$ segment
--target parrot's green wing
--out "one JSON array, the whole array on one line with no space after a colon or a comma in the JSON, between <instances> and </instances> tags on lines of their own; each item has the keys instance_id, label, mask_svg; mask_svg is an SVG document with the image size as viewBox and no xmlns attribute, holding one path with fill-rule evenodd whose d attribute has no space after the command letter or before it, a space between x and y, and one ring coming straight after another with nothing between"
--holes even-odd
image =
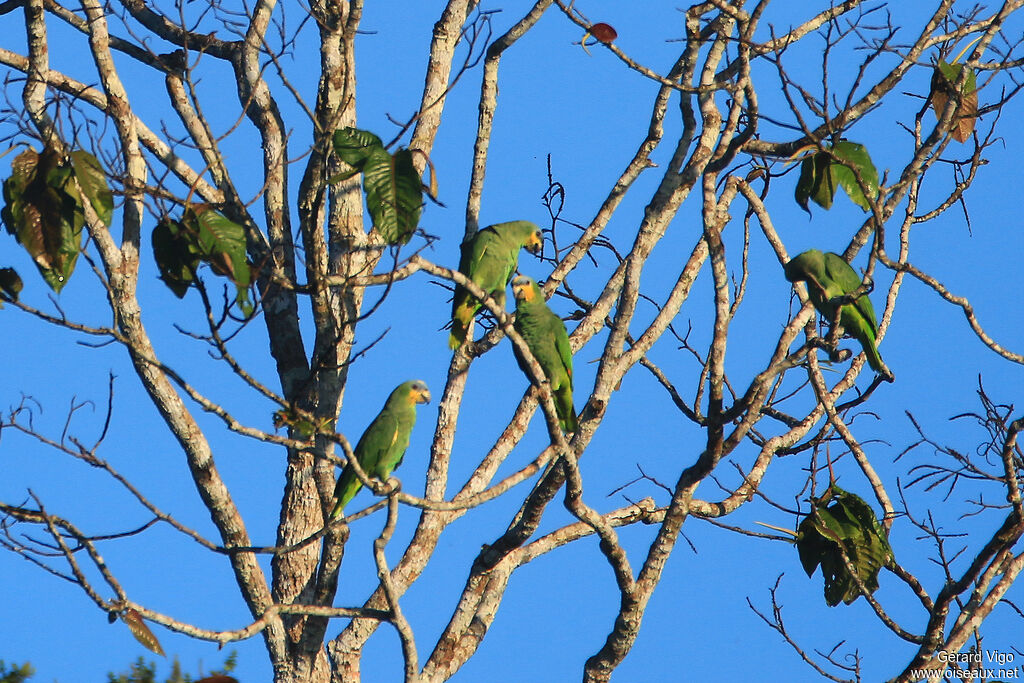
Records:
<instances>
[{"instance_id":1,"label":"parrot's green wing","mask_svg":"<svg viewBox=\"0 0 1024 683\"><path fill-rule=\"evenodd\" d=\"M515 270L521 245L507 245L492 226L483 230L470 251L468 270L472 280L488 293L503 291Z\"/></svg>"},{"instance_id":2,"label":"parrot's green wing","mask_svg":"<svg viewBox=\"0 0 1024 683\"><path fill-rule=\"evenodd\" d=\"M519 252L524 247L535 253L539 252L543 239L539 227L529 221L515 221L489 226L478 231L470 241L463 243L459 270L482 289L502 302L505 288L516 270ZM457 284L452 307L452 327L448 346L453 349L458 348L465 340L470 324L482 304L467 290Z\"/></svg>"},{"instance_id":3,"label":"parrot's green wing","mask_svg":"<svg viewBox=\"0 0 1024 683\"><path fill-rule=\"evenodd\" d=\"M827 276L838 284L838 288L842 291L842 295L850 294L858 289L862 284L862 279L850 265L838 255L830 252L825 254L825 268ZM857 311L864 319L874 334L877 334L877 324L874 309L869 297L865 294L859 297L853 304Z\"/></svg>"},{"instance_id":4,"label":"parrot's green wing","mask_svg":"<svg viewBox=\"0 0 1024 683\"><path fill-rule=\"evenodd\" d=\"M503 245L492 226L478 232L473 241L462 245L462 257L460 261L460 271L487 293L502 292L517 264L518 247L513 251L502 249ZM453 349L458 348L465 339L470 325L481 304L466 288L456 285L452 309L452 327L449 339L449 347Z\"/></svg>"},{"instance_id":5,"label":"parrot's green wing","mask_svg":"<svg viewBox=\"0 0 1024 683\"><path fill-rule=\"evenodd\" d=\"M572 355L567 332L563 321L549 309L537 284L531 278L519 277L512 282L517 304L515 328L523 338L543 371L550 385L561 427L566 432L577 431L578 424L573 405L572 392ZM513 345L519 366L528 374L528 369L524 360Z\"/></svg>"},{"instance_id":6,"label":"parrot's green wing","mask_svg":"<svg viewBox=\"0 0 1024 683\"><path fill-rule=\"evenodd\" d=\"M409 442L412 425L407 421L399 421L396 415L390 413L380 415L373 425L373 429L361 453L357 445L356 455L361 465L365 462L364 471L384 481L401 461Z\"/></svg>"},{"instance_id":7,"label":"parrot's green wing","mask_svg":"<svg viewBox=\"0 0 1024 683\"><path fill-rule=\"evenodd\" d=\"M555 320L557 324L554 331L555 345L556 349L571 385L572 381L573 371L572 353L567 330L562 320L555 315Z\"/></svg>"},{"instance_id":8,"label":"parrot's green wing","mask_svg":"<svg viewBox=\"0 0 1024 683\"><path fill-rule=\"evenodd\" d=\"M353 452L365 474L385 482L401 463L410 441L410 435L416 419L415 404L429 402L430 394L425 384L419 380L402 383L392 392L381 411L363 433ZM335 491L336 502L331 514L332 519L339 517L345 507L363 486L351 465L347 465L338 480Z\"/></svg>"},{"instance_id":9,"label":"parrot's green wing","mask_svg":"<svg viewBox=\"0 0 1024 683\"><path fill-rule=\"evenodd\" d=\"M387 460L389 453L400 439L399 424L394 415L388 414L387 406L373 421L361 437L354 451L355 456L364 472L370 477L378 476L379 464ZM362 483L351 466L346 466L336 485L335 494L337 501L331 517L337 517L362 487ZM406 435L406 445L408 442L408 435ZM381 480L387 480L385 475Z\"/></svg>"},{"instance_id":10,"label":"parrot's green wing","mask_svg":"<svg viewBox=\"0 0 1024 683\"><path fill-rule=\"evenodd\" d=\"M551 380L556 407L563 431L568 432L574 432L579 428L573 405L573 375L572 354L567 331L563 321L548 308L548 325L560 368L560 372L553 373L558 377L558 383Z\"/></svg>"},{"instance_id":11,"label":"parrot's green wing","mask_svg":"<svg viewBox=\"0 0 1024 683\"><path fill-rule=\"evenodd\" d=\"M847 333L857 339L861 344L870 367L891 381L893 375L885 366L877 349L876 343L877 335L877 324L873 307L868 296L864 294L857 298L853 304L847 304L842 307L840 321ZM825 265L828 277L834 280L844 296L853 292L862 285L861 277L838 254L828 253L825 256Z\"/></svg>"},{"instance_id":12,"label":"parrot's green wing","mask_svg":"<svg viewBox=\"0 0 1024 683\"><path fill-rule=\"evenodd\" d=\"M831 322L835 320L836 314L834 299L851 294L861 286L863 280L852 267L838 254L810 249L791 259L784 267L787 280L792 282L803 281L807 283L809 297L820 314ZM870 367L889 381L893 381L893 375L884 364L876 346L877 324L874 310L869 297L864 294L851 304L844 304L840 311L840 323L845 331L860 342Z\"/></svg>"}]
</instances>

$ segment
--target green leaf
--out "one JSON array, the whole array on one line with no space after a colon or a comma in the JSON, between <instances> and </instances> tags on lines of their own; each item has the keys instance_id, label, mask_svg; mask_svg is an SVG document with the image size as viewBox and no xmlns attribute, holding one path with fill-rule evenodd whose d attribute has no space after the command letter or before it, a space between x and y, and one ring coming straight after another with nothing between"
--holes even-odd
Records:
<instances>
[{"instance_id":1,"label":"green leaf","mask_svg":"<svg viewBox=\"0 0 1024 683\"><path fill-rule=\"evenodd\" d=\"M930 97L936 117L940 119L950 99L954 98L958 100L950 125L950 135L959 142L966 142L975 128L978 106L977 79L974 71L970 70L966 76L959 93L956 92L955 84L959 79L964 65L955 63L951 64L939 59L933 72Z\"/></svg>"},{"instance_id":2,"label":"green leaf","mask_svg":"<svg viewBox=\"0 0 1024 683\"><path fill-rule=\"evenodd\" d=\"M832 153L836 160L829 165L830 170L835 183L842 187L852 201L866 211L870 211L870 200L877 198L879 183L877 171L864 145L847 141L840 141L833 146ZM867 188L868 192L867 197L858 182L851 167L857 170L861 180Z\"/></svg>"},{"instance_id":3,"label":"green leaf","mask_svg":"<svg viewBox=\"0 0 1024 683\"><path fill-rule=\"evenodd\" d=\"M823 534L820 529L822 520L816 508L804 518L797 529L797 540L796 544L800 561L808 577L812 576L826 554L832 551L835 541L828 535Z\"/></svg>"},{"instance_id":4,"label":"green leaf","mask_svg":"<svg viewBox=\"0 0 1024 683\"><path fill-rule=\"evenodd\" d=\"M17 301L19 294L23 288L23 283L17 272L12 268L0 268L0 291L12 301Z\"/></svg>"},{"instance_id":5,"label":"green leaf","mask_svg":"<svg viewBox=\"0 0 1024 683\"><path fill-rule=\"evenodd\" d=\"M207 205L197 204L187 211L184 220L188 221L191 215L195 217L195 223L198 227L199 248L204 259L218 275L228 277L237 287L236 301L245 315L251 314L253 306L249 298L248 288L252 282L252 273L246 257L246 241L244 227L231 221Z\"/></svg>"},{"instance_id":6,"label":"green leaf","mask_svg":"<svg viewBox=\"0 0 1024 683\"><path fill-rule=\"evenodd\" d=\"M246 258L246 242L244 228L240 225L231 221L207 205L196 204L187 212L185 220L190 221L193 215L198 229L199 244L201 251L217 274L231 278L239 287L247 287L251 282L251 275Z\"/></svg>"},{"instance_id":7,"label":"green leaf","mask_svg":"<svg viewBox=\"0 0 1024 683\"><path fill-rule=\"evenodd\" d=\"M817 204L827 210L831 208L837 186L842 188L852 201L866 211L870 211L870 200L877 197L879 184L877 171L864 145L843 140L814 154L806 156L802 161L800 174L795 191L795 199L802 208L809 213L808 200L812 200ZM867 196L861 188L851 167L855 168L868 191Z\"/></svg>"},{"instance_id":8,"label":"green leaf","mask_svg":"<svg viewBox=\"0 0 1024 683\"><path fill-rule=\"evenodd\" d=\"M373 133L351 127L346 127L335 131L333 138L334 151L341 160L353 167L356 172L362 172L368 158L378 150L385 151L381 139Z\"/></svg>"},{"instance_id":9,"label":"green leaf","mask_svg":"<svg viewBox=\"0 0 1024 683\"><path fill-rule=\"evenodd\" d=\"M824 152L806 156L801 165L801 173L796 187L795 198L798 204L809 213L808 198L827 210L831 207L834 195L835 188L828 170L831 159Z\"/></svg>"},{"instance_id":10,"label":"green leaf","mask_svg":"<svg viewBox=\"0 0 1024 683\"><path fill-rule=\"evenodd\" d=\"M111 225L114 202L112 194L106 181L106 176L98 160L92 155L82 150L77 150L70 153L71 165L82 192L103 224L109 226Z\"/></svg>"},{"instance_id":11,"label":"green leaf","mask_svg":"<svg viewBox=\"0 0 1024 683\"><path fill-rule=\"evenodd\" d=\"M388 244L403 244L408 242L417 227L422 209L422 183L413 163L412 153L407 149L400 149L393 156L383 150L374 154L367 160L364 170L364 186L367 206L375 227Z\"/></svg>"},{"instance_id":12,"label":"green leaf","mask_svg":"<svg viewBox=\"0 0 1024 683\"><path fill-rule=\"evenodd\" d=\"M0 661L0 683L23 683L33 677L35 672L32 666L27 662L19 666L11 664L9 668L1 658Z\"/></svg>"},{"instance_id":13,"label":"green leaf","mask_svg":"<svg viewBox=\"0 0 1024 683\"><path fill-rule=\"evenodd\" d=\"M152 231L152 244L155 258L161 278L178 298L183 298L195 279L195 273L200 262L198 245L195 244L194 236L188 235L183 225L178 221L165 216Z\"/></svg>"},{"instance_id":14,"label":"green leaf","mask_svg":"<svg viewBox=\"0 0 1024 683\"><path fill-rule=\"evenodd\" d=\"M130 608L128 608L121 612L121 619L129 628L133 636L145 647L151 651L161 656L166 656L158 640L155 636L145 624L143 619L137 611Z\"/></svg>"},{"instance_id":15,"label":"green leaf","mask_svg":"<svg viewBox=\"0 0 1024 683\"><path fill-rule=\"evenodd\" d=\"M411 150L402 148L392 154L385 149L379 137L367 131L348 127L335 131L333 140L335 153L356 172L363 172L363 185L366 203L374 227L388 244L404 244L408 242L418 225L423 203L423 186L420 174L416 171ZM330 179L333 183L352 175L342 174Z\"/></svg>"},{"instance_id":16,"label":"green leaf","mask_svg":"<svg viewBox=\"0 0 1024 683\"><path fill-rule=\"evenodd\" d=\"M4 209L0 212L8 230L32 257L45 280L58 294L72 273L81 248L84 214L78 193L69 187L72 174L70 166L62 161L56 151L46 147L41 154L29 148L12 161L12 175L3 183Z\"/></svg>"},{"instance_id":17,"label":"green leaf","mask_svg":"<svg viewBox=\"0 0 1024 683\"><path fill-rule=\"evenodd\" d=\"M246 258L246 241L243 227L225 217L206 204L194 204L185 211L180 221L166 217L157 224L152 234L154 254L162 279L178 297L182 298L195 280L195 273L201 261L209 264L214 273L229 278L237 287L236 301L244 314L250 315L254 307L249 297L249 287L252 282L252 270Z\"/></svg>"},{"instance_id":18,"label":"green leaf","mask_svg":"<svg viewBox=\"0 0 1024 683\"><path fill-rule=\"evenodd\" d=\"M959 78L964 65L956 63L948 63L942 60L938 60L936 68L951 89ZM965 78L965 81L961 89L961 93L965 95L972 93L977 90L976 75L974 71L970 70Z\"/></svg>"},{"instance_id":19,"label":"green leaf","mask_svg":"<svg viewBox=\"0 0 1024 683\"><path fill-rule=\"evenodd\" d=\"M22 197L25 189L34 177L38 161L38 155L33 149L28 149L13 160L11 165L12 175L3 182L3 196L6 204L0 211L6 228L9 235L18 236L22 222L22 215L24 203Z\"/></svg>"},{"instance_id":20,"label":"green leaf","mask_svg":"<svg viewBox=\"0 0 1024 683\"><path fill-rule=\"evenodd\" d=\"M832 484L822 497L812 500L813 509L799 525L796 542L801 564L809 577L820 564L825 583L824 592L828 606L835 606L841 601L849 605L861 595L856 579L858 578L870 594L878 589L878 572L892 560L893 555L884 530L871 509L861 498ZM844 553L856 575L851 574L843 557Z\"/></svg>"}]
</instances>

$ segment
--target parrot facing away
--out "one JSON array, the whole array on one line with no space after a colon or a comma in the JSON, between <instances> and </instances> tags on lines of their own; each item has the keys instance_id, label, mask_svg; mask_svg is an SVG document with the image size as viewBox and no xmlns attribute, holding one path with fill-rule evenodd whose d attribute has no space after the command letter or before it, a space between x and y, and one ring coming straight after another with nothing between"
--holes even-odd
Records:
<instances>
[{"instance_id":1,"label":"parrot facing away","mask_svg":"<svg viewBox=\"0 0 1024 683\"><path fill-rule=\"evenodd\" d=\"M519 252L524 247L532 253L538 254L543 246L543 236L539 227L530 221L513 221L493 225L479 230L470 241L463 243L459 271L503 305L505 289L516 270ZM482 304L466 288L456 285L452 307L452 324L449 342L450 349L456 349L464 342L473 319Z\"/></svg>"},{"instance_id":2,"label":"parrot facing away","mask_svg":"<svg viewBox=\"0 0 1024 683\"><path fill-rule=\"evenodd\" d=\"M831 322L835 320L836 314L834 299L848 295L861 286L863 280L842 257L832 252L824 253L814 248L800 254L789 261L784 267L786 279L791 282L804 281L807 285L809 298L819 313ZM869 366L888 381L893 381L893 375L883 362L876 346L877 326L874 308L866 294L859 297L852 303L842 305L838 319L844 331L858 340L863 348Z\"/></svg>"},{"instance_id":3,"label":"parrot facing away","mask_svg":"<svg viewBox=\"0 0 1024 683\"><path fill-rule=\"evenodd\" d=\"M574 432L578 429L578 422L574 411L572 393L572 354L566 328L563 322L547 305L538 284L530 277L518 276L512 282L516 305L515 329L527 344L549 382L561 428L565 433ZM514 344L513 349L520 368L528 374L528 367Z\"/></svg>"},{"instance_id":4,"label":"parrot facing away","mask_svg":"<svg viewBox=\"0 0 1024 683\"><path fill-rule=\"evenodd\" d=\"M425 382L416 380L405 382L394 389L386 401L383 408L366 429L355 447L354 455L367 476L386 482L394 469L400 465L410 440L410 435L416 419L416 404L429 403L431 396ZM363 486L351 465L346 465L336 484L335 495L336 502L330 516L332 520L341 516L344 508Z\"/></svg>"}]
</instances>

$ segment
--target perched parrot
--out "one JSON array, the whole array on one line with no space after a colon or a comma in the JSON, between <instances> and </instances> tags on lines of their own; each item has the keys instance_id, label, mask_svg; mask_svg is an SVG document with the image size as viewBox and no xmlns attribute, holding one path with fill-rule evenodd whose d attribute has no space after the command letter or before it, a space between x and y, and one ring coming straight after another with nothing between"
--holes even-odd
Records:
<instances>
[{"instance_id":1,"label":"perched parrot","mask_svg":"<svg viewBox=\"0 0 1024 683\"><path fill-rule=\"evenodd\" d=\"M403 383L393 390L381 411L368 426L355 447L354 454L363 470L371 478L376 477L384 483L401 462L410 440L410 435L416 419L416 404L429 403L431 396L425 382L416 380ZM338 480L335 491L336 503L331 513L331 520L338 518L347 504L363 486L351 466L347 464Z\"/></svg>"},{"instance_id":2,"label":"perched parrot","mask_svg":"<svg viewBox=\"0 0 1024 683\"><path fill-rule=\"evenodd\" d=\"M493 225L479 230L469 242L463 243L459 270L482 289L503 305L505 289L515 272L520 249L524 247L532 253L538 254L544 242L540 227L528 221L513 221ZM465 341L469 326L482 304L463 287L456 285L452 307L452 325L448 346L455 350Z\"/></svg>"},{"instance_id":3,"label":"perched parrot","mask_svg":"<svg viewBox=\"0 0 1024 683\"><path fill-rule=\"evenodd\" d=\"M810 300L821 315L831 322L835 319L835 306L831 300L854 292L862 283L862 279L842 257L834 253L811 249L800 254L789 261L784 267L786 279L791 282L804 281L807 285ZM839 321L844 331L857 339L863 347L869 366L891 382L894 377L882 360L876 347L877 325L873 307L867 295L862 295L854 303L842 305Z\"/></svg>"},{"instance_id":4,"label":"perched parrot","mask_svg":"<svg viewBox=\"0 0 1024 683\"><path fill-rule=\"evenodd\" d=\"M511 281L516 302L516 315L514 327L527 344L549 382L561 428L566 433L577 431L578 424L573 405L572 390L572 354L565 325L561 319L550 310L537 283L529 277L519 276ZM523 371L528 373L527 367L517 348L512 346L518 362Z\"/></svg>"}]
</instances>

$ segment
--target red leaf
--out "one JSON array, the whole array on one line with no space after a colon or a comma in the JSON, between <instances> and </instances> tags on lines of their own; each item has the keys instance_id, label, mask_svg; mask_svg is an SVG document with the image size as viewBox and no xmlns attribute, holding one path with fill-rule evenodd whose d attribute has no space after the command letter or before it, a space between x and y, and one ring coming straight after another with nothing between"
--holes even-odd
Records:
<instances>
[{"instance_id":1,"label":"red leaf","mask_svg":"<svg viewBox=\"0 0 1024 683\"><path fill-rule=\"evenodd\" d=\"M612 26L606 23L598 23L590 26L589 33L592 35L598 40L604 43L610 43L617 38L617 32Z\"/></svg>"}]
</instances>

